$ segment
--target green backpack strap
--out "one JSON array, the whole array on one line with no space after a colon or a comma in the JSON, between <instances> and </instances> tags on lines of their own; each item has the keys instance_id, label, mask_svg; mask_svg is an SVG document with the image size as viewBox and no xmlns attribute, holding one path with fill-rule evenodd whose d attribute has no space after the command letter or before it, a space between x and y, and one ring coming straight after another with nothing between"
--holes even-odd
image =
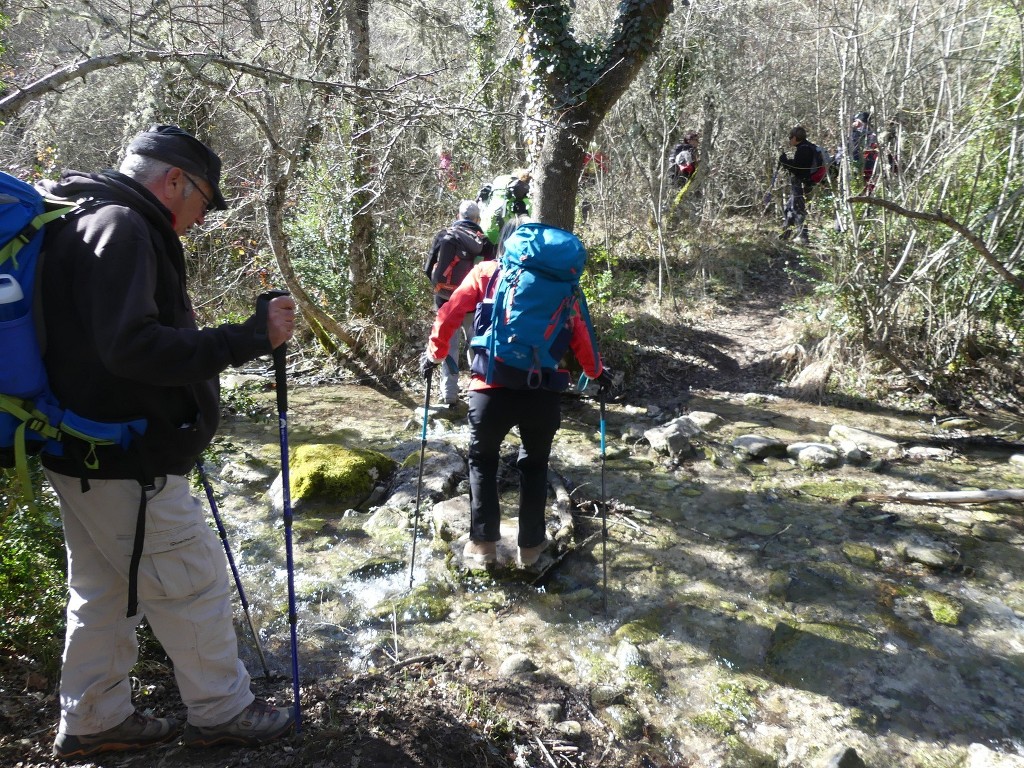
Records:
<instances>
[{"instance_id":1,"label":"green backpack strap","mask_svg":"<svg viewBox=\"0 0 1024 768\"><path fill-rule=\"evenodd\" d=\"M18 422L13 433L14 467L22 497L31 510L35 509L31 491L32 487L28 470L28 457L26 431L31 430L46 439L61 440L60 428L51 424L47 415L37 408L32 402L8 395L0 394L0 410L9 414Z\"/></svg>"},{"instance_id":2,"label":"green backpack strap","mask_svg":"<svg viewBox=\"0 0 1024 768\"><path fill-rule=\"evenodd\" d=\"M17 269L17 255L21 248L28 244L32 239L46 224L59 218L74 210L78 205L62 205L50 208L35 217L16 235L0 249L0 264L5 264L10 258ZM51 200L47 205L56 205Z\"/></svg>"}]
</instances>

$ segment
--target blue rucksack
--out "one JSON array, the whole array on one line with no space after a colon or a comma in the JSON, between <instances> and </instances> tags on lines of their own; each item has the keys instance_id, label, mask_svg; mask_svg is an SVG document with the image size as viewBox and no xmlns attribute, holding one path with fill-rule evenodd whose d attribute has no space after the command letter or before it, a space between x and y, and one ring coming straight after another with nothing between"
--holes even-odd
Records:
<instances>
[{"instance_id":1,"label":"blue rucksack","mask_svg":"<svg viewBox=\"0 0 1024 768\"><path fill-rule=\"evenodd\" d=\"M595 359L598 355L596 339L583 293L578 285L588 256L579 239L570 232L551 226L533 222L520 225L507 239L498 270L493 273L474 319L474 336L470 343L476 352L472 369L489 383L515 388L565 390L569 382L568 372L558 368L560 359L568 348L571 335L569 323L576 309L588 329Z\"/></svg>"},{"instance_id":2,"label":"blue rucksack","mask_svg":"<svg viewBox=\"0 0 1024 768\"><path fill-rule=\"evenodd\" d=\"M37 331L36 287L46 226L90 206L44 198L36 188L4 172L0 172L0 346L5 358L0 371L0 466L16 468L23 496L31 504L27 457L42 450L57 456L63 455L68 436L79 439L85 467L96 468L95 445L119 445L127 449L133 437L146 431L146 420L121 423L107 423L92 421L60 407L49 388Z\"/></svg>"}]
</instances>

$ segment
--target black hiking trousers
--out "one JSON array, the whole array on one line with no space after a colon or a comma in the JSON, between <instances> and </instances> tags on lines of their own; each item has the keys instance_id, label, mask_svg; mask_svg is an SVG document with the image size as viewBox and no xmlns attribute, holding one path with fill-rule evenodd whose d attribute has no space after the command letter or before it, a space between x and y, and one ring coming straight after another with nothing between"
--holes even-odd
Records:
<instances>
[{"instance_id":1,"label":"black hiking trousers","mask_svg":"<svg viewBox=\"0 0 1024 768\"><path fill-rule=\"evenodd\" d=\"M551 391L494 388L483 390L472 390L469 395L469 420L471 427L468 462L471 493L471 515L470 536L473 541L495 542L500 539L500 511L497 479L502 441L514 426L518 426L521 444L516 464L520 477L518 547L533 547L539 545L545 538L545 511L548 481L548 464L553 438L560 425L560 393Z\"/></svg>"}]
</instances>

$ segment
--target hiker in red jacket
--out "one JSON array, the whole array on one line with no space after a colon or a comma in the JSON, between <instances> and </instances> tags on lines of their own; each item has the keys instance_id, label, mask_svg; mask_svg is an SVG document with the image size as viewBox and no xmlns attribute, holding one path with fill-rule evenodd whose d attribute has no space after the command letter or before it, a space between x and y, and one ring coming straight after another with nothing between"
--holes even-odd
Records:
<instances>
[{"instance_id":1,"label":"hiker in red jacket","mask_svg":"<svg viewBox=\"0 0 1024 768\"><path fill-rule=\"evenodd\" d=\"M484 348L477 347L469 393L469 418L471 429L468 464L471 490L470 536L463 553L466 559L484 565L495 563L500 535L500 513L497 475L502 441L513 427L518 427L521 443L517 464L520 477L518 554L521 565L532 566L551 542L546 536L544 512L547 498L548 462L554 436L560 425L560 397L568 382L568 373L544 369L541 384L535 388L487 382L488 356ZM493 297L501 258L507 238L527 217L520 216L507 222L500 233L497 260L478 263L438 313L420 367L425 378L448 356L450 339L466 313L478 312L477 333L487 330L492 305L484 300ZM579 318L578 301L575 310L558 334L551 355L557 361L568 348L572 350L587 377L596 381L602 392L611 387L611 376L600 360L589 326Z\"/></svg>"}]
</instances>

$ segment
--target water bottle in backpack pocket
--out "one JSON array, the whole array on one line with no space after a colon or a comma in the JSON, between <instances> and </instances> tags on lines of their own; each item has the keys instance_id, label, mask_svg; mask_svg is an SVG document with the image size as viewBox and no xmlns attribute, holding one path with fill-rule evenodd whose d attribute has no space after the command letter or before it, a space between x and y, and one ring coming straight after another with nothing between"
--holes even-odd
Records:
<instances>
[{"instance_id":1,"label":"water bottle in backpack pocket","mask_svg":"<svg viewBox=\"0 0 1024 768\"><path fill-rule=\"evenodd\" d=\"M18 280L11 274L0 274L0 346L4 351L5 362L0 371L0 392L22 398L34 397L45 388L46 378L35 328L30 298L26 297Z\"/></svg>"}]
</instances>

